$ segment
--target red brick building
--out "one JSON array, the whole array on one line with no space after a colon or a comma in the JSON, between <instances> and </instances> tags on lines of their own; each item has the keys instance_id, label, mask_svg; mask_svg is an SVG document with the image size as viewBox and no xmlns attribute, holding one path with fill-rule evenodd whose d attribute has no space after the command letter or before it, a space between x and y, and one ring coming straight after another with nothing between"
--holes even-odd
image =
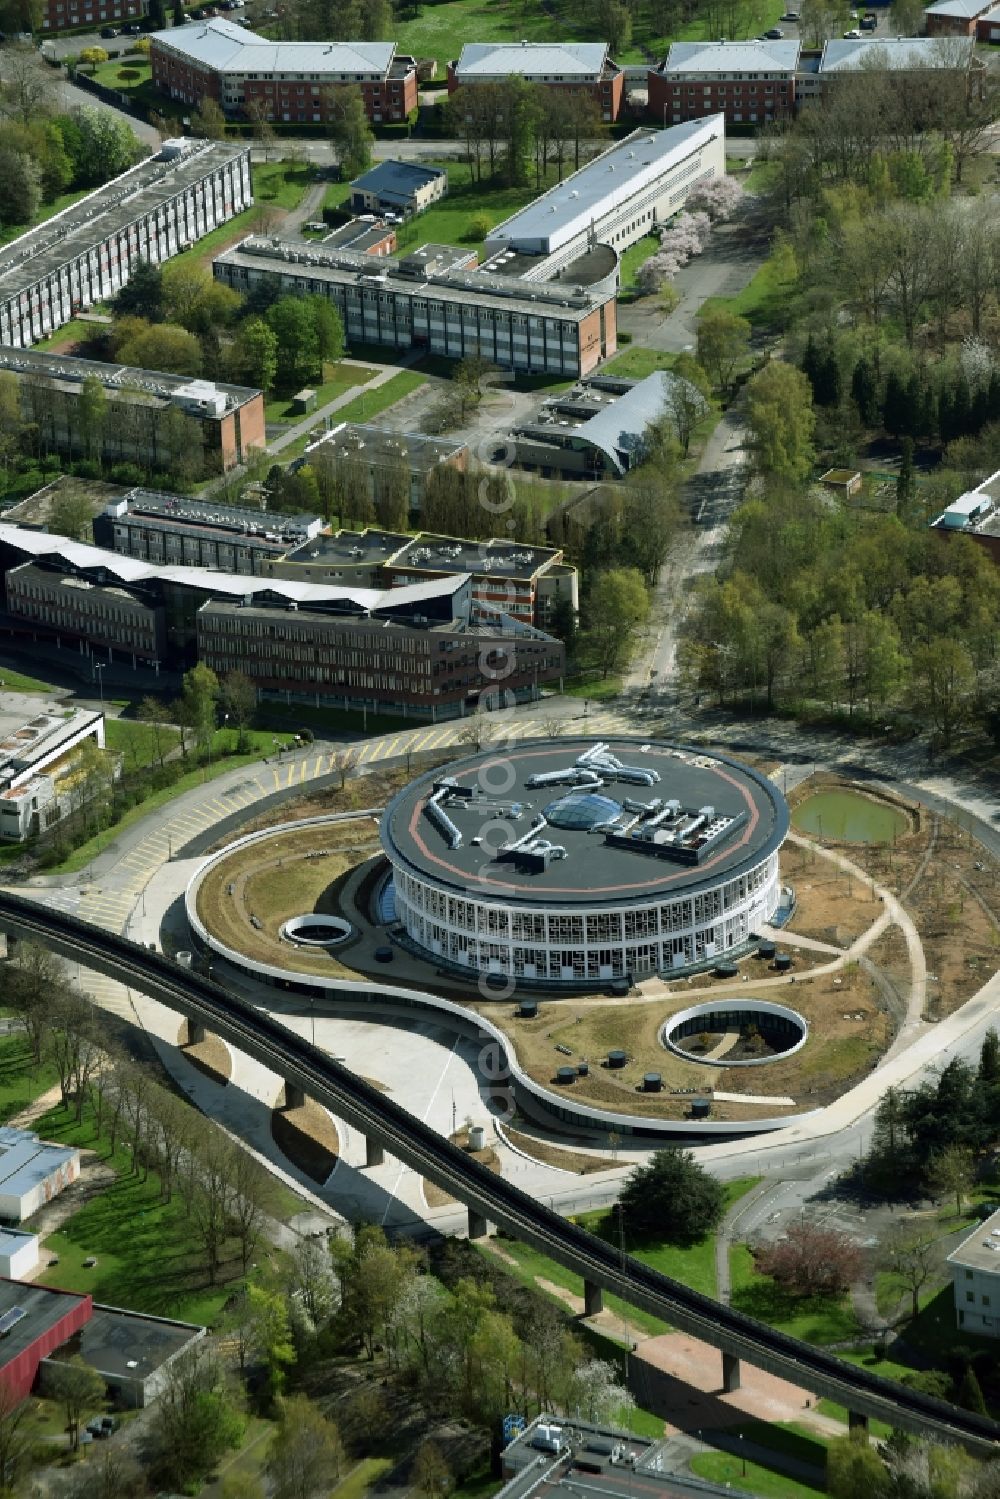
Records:
<instances>
[{"instance_id":1,"label":"red brick building","mask_svg":"<svg viewBox=\"0 0 1000 1499\"><path fill-rule=\"evenodd\" d=\"M605 122L614 124L619 118L624 98L624 72L609 58L607 45L603 43L467 43L460 58L448 64L448 89L450 94L461 88L486 83L499 83L512 76L562 91L589 92L595 98Z\"/></svg>"},{"instance_id":2,"label":"red brick building","mask_svg":"<svg viewBox=\"0 0 1000 1499\"><path fill-rule=\"evenodd\" d=\"M980 35L979 21L995 6L995 0L940 0L925 9L925 34L930 37L942 37L957 36L962 37L977 36L981 40L993 40L991 36Z\"/></svg>"},{"instance_id":3,"label":"red brick building","mask_svg":"<svg viewBox=\"0 0 1000 1499\"><path fill-rule=\"evenodd\" d=\"M57 32L65 29L89 26L98 27L111 23L124 22L137 19L143 15L145 8L141 0L45 0L39 27L45 32Z\"/></svg>"},{"instance_id":4,"label":"red brick building","mask_svg":"<svg viewBox=\"0 0 1000 1499\"><path fill-rule=\"evenodd\" d=\"M205 96L215 99L228 117L245 117L252 101L263 101L269 119L292 123L325 123L329 120L337 89L350 84L360 89L369 119L374 123L405 121L419 103L415 59L396 54L395 43L357 42L272 42L219 17L205 22L152 33L150 58L154 85L174 99L196 107Z\"/></svg>"},{"instance_id":5,"label":"red brick building","mask_svg":"<svg viewBox=\"0 0 1000 1499\"><path fill-rule=\"evenodd\" d=\"M664 63L648 73L648 111L650 119L662 128L721 112L728 124L765 124L794 112L800 44L797 40L753 40L744 42L674 42Z\"/></svg>"}]
</instances>

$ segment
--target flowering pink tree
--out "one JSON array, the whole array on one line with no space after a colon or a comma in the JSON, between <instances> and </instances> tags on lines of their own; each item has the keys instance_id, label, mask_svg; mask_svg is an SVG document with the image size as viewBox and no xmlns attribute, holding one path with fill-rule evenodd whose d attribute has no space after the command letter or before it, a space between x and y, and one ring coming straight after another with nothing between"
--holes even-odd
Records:
<instances>
[{"instance_id":1,"label":"flowering pink tree","mask_svg":"<svg viewBox=\"0 0 1000 1499\"><path fill-rule=\"evenodd\" d=\"M711 231L711 220L706 212L684 213L678 215L661 235L660 249L643 264L637 276L640 287L646 292L655 292L667 281L671 280L688 261L704 249Z\"/></svg>"},{"instance_id":2,"label":"flowering pink tree","mask_svg":"<svg viewBox=\"0 0 1000 1499\"><path fill-rule=\"evenodd\" d=\"M745 194L740 184L732 176L723 176L707 179L697 185L688 196L687 203L688 208L701 210L708 215L712 222L725 222L731 218L740 206Z\"/></svg>"}]
</instances>

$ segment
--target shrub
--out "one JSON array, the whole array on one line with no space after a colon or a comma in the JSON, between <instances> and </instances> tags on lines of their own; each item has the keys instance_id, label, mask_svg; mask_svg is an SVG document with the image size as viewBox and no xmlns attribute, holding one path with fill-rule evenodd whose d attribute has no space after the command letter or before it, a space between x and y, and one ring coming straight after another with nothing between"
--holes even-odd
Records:
<instances>
[{"instance_id":1,"label":"shrub","mask_svg":"<svg viewBox=\"0 0 1000 1499\"><path fill-rule=\"evenodd\" d=\"M477 214L470 220L463 237L466 241L476 242L485 239L492 227L489 217L484 214Z\"/></svg>"},{"instance_id":2,"label":"shrub","mask_svg":"<svg viewBox=\"0 0 1000 1499\"><path fill-rule=\"evenodd\" d=\"M138 69L126 67L118 70L116 76L120 80L124 82L132 81L141 77L141 73Z\"/></svg>"}]
</instances>

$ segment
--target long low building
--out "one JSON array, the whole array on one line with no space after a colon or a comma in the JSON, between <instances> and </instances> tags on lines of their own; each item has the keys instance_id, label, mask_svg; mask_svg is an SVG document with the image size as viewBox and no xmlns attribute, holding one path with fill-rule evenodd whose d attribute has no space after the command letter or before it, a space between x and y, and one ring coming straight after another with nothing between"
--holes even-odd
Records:
<instances>
[{"instance_id":1,"label":"long low building","mask_svg":"<svg viewBox=\"0 0 1000 1499\"><path fill-rule=\"evenodd\" d=\"M396 53L396 43L371 41L305 42L273 41L218 16L201 23L152 33L150 56L153 85L173 99L197 107L206 96L215 100L228 117L249 117L259 110L268 118L286 123L327 124L334 116L345 86L359 89L369 119L375 123L402 123L418 106L416 63L411 56Z\"/></svg>"},{"instance_id":2,"label":"long low building","mask_svg":"<svg viewBox=\"0 0 1000 1499\"><path fill-rule=\"evenodd\" d=\"M40 440L48 449L74 456L97 458L105 463L136 462L168 473L196 459L196 479L227 471L245 462L253 450L266 446L264 399L261 390L21 348L0 348L0 373L11 373L18 381L22 417L37 426ZM101 418L83 399L93 380L99 381L106 402Z\"/></svg>"},{"instance_id":3,"label":"long low building","mask_svg":"<svg viewBox=\"0 0 1000 1499\"><path fill-rule=\"evenodd\" d=\"M154 564L204 567L230 573L250 574L267 572L266 559L276 559L318 535L324 524L318 516L275 514L136 487L120 498L110 502L92 524L96 545Z\"/></svg>"},{"instance_id":4,"label":"long low building","mask_svg":"<svg viewBox=\"0 0 1000 1499\"><path fill-rule=\"evenodd\" d=\"M56 536L0 523L0 569L4 578L6 612L0 628L21 643L41 640L89 657L96 648L107 658L181 671L200 659L221 673L238 669L251 678L261 692L312 703L327 701L436 717L454 716L476 706L482 694L495 690L521 698L534 697L543 684L562 680L565 649L557 639L473 598L472 578L464 572L395 587L339 586L280 578L262 578L185 566L160 566Z\"/></svg>"},{"instance_id":5,"label":"long low building","mask_svg":"<svg viewBox=\"0 0 1000 1499\"><path fill-rule=\"evenodd\" d=\"M525 284L518 277L454 268L442 254L435 261L418 251L398 261L381 261L376 268L365 255L297 242L250 237L214 259L214 276L243 293L271 284L283 295L321 294L337 306L349 341L406 349L417 347L455 360L478 355L499 367L531 374L554 374L571 377L585 374L617 350L615 298L610 291L571 286Z\"/></svg>"},{"instance_id":6,"label":"long low building","mask_svg":"<svg viewBox=\"0 0 1000 1499\"><path fill-rule=\"evenodd\" d=\"M0 345L24 348L66 324L79 312L113 297L128 280L137 262L163 263L253 203L249 147L225 142L174 139L166 142L158 155L141 163L0 248Z\"/></svg>"},{"instance_id":7,"label":"long low building","mask_svg":"<svg viewBox=\"0 0 1000 1499\"><path fill-rule=\"evenodd\" d=\"M549 281L596 245L608 246L619 256L633 244L661 227L683 208L690 191L706 180L725 175L725 120L718 112L712 117L663 130L638 129L489 231L485 246L487 259L507 255L518 256L517 273L523 280ZM535 258L536 265L522 264L525 258Z\"/></svg>"}]
</instances>

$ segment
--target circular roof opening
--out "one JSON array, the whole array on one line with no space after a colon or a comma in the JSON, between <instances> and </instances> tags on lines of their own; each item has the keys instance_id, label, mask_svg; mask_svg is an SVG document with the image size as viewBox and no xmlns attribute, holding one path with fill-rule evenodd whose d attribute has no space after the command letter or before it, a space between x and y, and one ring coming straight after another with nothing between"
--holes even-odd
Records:
<instances>
[{"instance_id":1,"label":"circular roof opening","mask_svg":"<svg viewBox=\"0 0 1000 1499\"><path fill-rule=\"evenodd\" d=\"M331 915L308 914L287 919L279 930L280 937L297 945L308 947L331 947L345 941L352 933L352 925L342 918Z\"/></svg>"},{"instance_id":2,"label":"circular roof opening","mask_svg":"<svg viewBox=\"0 0 1000 1499\"><path fill-rule=\"evenodd\" d=\"M619 816L622 810L621 804L609 797L595 793L579 793L567 795L549 804L542 811L548 824L559 829L585 831Z\"/></svg>"},{"instance_id":3,"label":"circular roof opening","mask_svg":"<svg viewBox=\"0 0 1000 1499\"><path fill-rule=\"evenodd\" d=\"M718 1000L708 1001L683 1010L671 1017L661 1028L660 1039L666 1048L684 1059L721 1067L760 1065L779 1058L786 1058L804 1046L808 1037L808 1023L799 1013L787 1007L770 1001L720 996Z\"/></svg>"}]
</instances>

